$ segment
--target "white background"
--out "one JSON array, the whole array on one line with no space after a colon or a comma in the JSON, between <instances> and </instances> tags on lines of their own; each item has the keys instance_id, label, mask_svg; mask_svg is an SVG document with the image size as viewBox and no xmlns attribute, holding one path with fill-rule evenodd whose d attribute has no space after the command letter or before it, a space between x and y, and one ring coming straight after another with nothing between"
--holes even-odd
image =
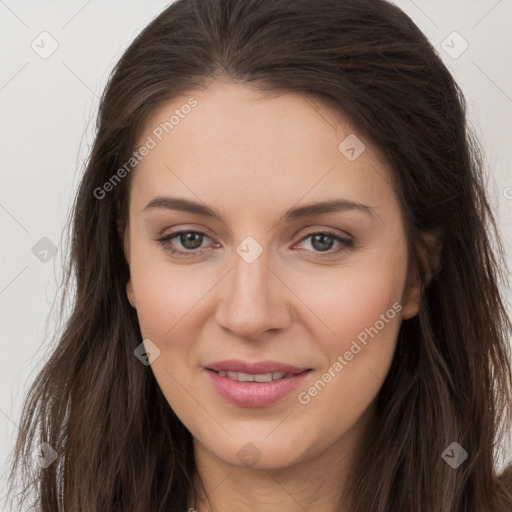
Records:
<instances>
[{"instance_id":1,"label":"white background","mask_svg":"<svg viewBox=\"0 0 512 512\"><path fill-rule=\"evenodd\" d=\"M53 318L49 316L62 266L62 237L70 206L91 143L98 101L112 67L138 32L168 4L163 1L64 0L50 1L0 0L0 44L1 48L0 85L0 138L1 148L0 227L2 236L0 271L0 326L1 332L0 385L0 499L5 494L4 473L6 460L14 441L24 395L44 357L46 332L52 333ZM406 12L429 38L460 85L468 101L470 120L482 140L489 174L488 191L504 240L509 262L512 254L512 228L509 220L512 210L512 178L511 167L512 149L512 0L395 0L396 4ZM454 30L460 33L470 46L461 56L453 59L440 45ZM49 57L43 60L30 46L45 30L58 42L58 49ZM44 263L33 254L32 248L44 236L58 246L57 256Z\"/></svg>"}]
</instances>

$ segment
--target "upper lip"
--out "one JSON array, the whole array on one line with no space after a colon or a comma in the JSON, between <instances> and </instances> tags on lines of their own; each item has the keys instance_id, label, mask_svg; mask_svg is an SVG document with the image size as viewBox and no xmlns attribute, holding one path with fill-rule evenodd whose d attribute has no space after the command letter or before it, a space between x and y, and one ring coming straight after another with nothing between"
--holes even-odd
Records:
<instances>
[{"instance_id":1,"label":"upper lip","mask_svg":"<svg viewBox=\"0 0 512 512\"><path fill-rule=\"evenodd\" d=\"M267 360L256 362L248 362L240 360L227 360L208 364L205 368L216 371L231 371L257 375L258 374L264 374L276 372L281 372L287 374L296 374L301 373L309 369L305 367L299 367L279 362Z\"/></svg>"}]
</instances>

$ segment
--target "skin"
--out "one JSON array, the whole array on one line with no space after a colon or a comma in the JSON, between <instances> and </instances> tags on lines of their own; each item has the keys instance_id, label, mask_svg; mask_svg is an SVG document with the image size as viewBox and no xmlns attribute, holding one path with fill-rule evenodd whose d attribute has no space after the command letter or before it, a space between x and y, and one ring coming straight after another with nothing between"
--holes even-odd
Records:
<instances>
[{"instance_id":1,"label":"skin","mask_svg":"<svg viewBox=\"0 0 512 512\"><path fill-rule=\"evenodd\" d=\"M193 91L164 105L147 119L140 143L192 95L199 103L137 166L130 189L129 221L125 236L125 249L131 275L127 288L128 299L137 312L143 339L150 339L161 351L151 368L168 402L194 438L197 466L214 511L334 511L350 466L361 449L364 431L372 418L375 400L392 362L400 322L417 314L421 291L416 279L407 286L408 255L401 211L390 181L389 169L375 147L329 106L299 94L266 95L248 86L217 79L207 90ZM272 406L252 408L230 404L216 392L203 368L208 363L233 358L255 361L269 359L313 369L301 387ZM396 302L402 308L307 405L299 402L296 394L311 387L366 328L372 326ZM374 216L355 210L324 213L287 221L280 220L286 209L340 197L373 207ZM190 198L219 211L223 221L167 208L144 208L155 196ZM200 249L187 249L178 236L163 246L155 239L181 229L205 233ZM367 147L357 159L350 162L337 146L350 134L356 134ZM254 238L264 250L254 262L248 264L235 250L248 235ZM321 231L352 239L354 246L348 249L334 239L326 250L309 235ZM236 454L250 441L262 456L254 466L246 467ZM172 255L165 247L197 253L189 258ZM199 499L195 503L191 492L189 504L200 512L210 509Z\"/></svg>"}]
</instances>

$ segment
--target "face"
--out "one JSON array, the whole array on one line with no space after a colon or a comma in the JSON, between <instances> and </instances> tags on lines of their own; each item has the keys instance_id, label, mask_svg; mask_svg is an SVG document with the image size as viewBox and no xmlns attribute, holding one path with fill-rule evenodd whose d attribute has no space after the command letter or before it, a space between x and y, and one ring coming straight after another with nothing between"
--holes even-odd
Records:
<instances>
[{"instance_id":1,"label":"face","mask_svg":"<svg viewBox=\"0 0 512 512\"><path fill-rule=\"evenodd\" d=\"M165 105L148 119L138 145L150 147L133 172L125 248L131 274L126 293L137 314L146 348L157 346L159 353L150 366L169 404L193 436L197 447L221 463L238 466L254 464L264 468L281 468L351 448L371 417L373 403L391 365L400 323L418 312L418 287L406 287L408 257L402 217L386 165L375 147L328 106L298 94L266 95L248 86L218 81L204 91L194 91Z\"/></svg>"}]
</instances>

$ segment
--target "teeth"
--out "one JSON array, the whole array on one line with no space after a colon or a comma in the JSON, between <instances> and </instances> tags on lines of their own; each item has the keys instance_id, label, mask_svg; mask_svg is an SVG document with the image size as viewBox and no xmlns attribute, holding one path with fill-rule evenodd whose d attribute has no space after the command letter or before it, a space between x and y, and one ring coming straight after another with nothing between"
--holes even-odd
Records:
<instances>
[{"instance_id":1,"label":"teeth","mask_svg":"<svg viewBox=\"0 0 512 512\"><path fill-rule=\"evenodd\" d=\"M270 382L274 380L278 380L283 378L286 374L283 372L276 372L264 374L258 374L254 375L241 372L225 371L220 371L217 373L221 376L227 377L242 382Z\"/></svg>"},{"instance_id":2,"label":"teeth","mask_svg":"<svg viewBox=\"0 0 512 512\"><path fill-rule=\"evenodd\" d=\"M271 373L267 373L269 374L262 374L256 375L254 376L254 380L257 382L271 382L273 374Z\"/></svg>"}]
</instances>

